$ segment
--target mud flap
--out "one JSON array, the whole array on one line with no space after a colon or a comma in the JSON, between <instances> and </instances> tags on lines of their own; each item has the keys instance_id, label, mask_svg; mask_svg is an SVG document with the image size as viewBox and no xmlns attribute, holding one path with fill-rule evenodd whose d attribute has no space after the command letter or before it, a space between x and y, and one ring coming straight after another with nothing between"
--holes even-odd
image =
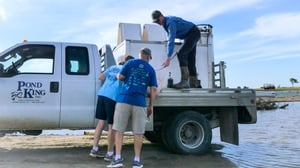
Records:
<instances>
[{"instance_id":1,"label":"mud flap","mask_svg":"<svg viewBox=\"0 0 300 168\"><path fill-rule=\"evenodd\" d=\"M225 107L224 109L223 107L219 115L220 117L220 129L221 141L237 145L239 145L239 141L238 122L238 117L237 108L235 107Z\"/></svg>"}]
</instances>

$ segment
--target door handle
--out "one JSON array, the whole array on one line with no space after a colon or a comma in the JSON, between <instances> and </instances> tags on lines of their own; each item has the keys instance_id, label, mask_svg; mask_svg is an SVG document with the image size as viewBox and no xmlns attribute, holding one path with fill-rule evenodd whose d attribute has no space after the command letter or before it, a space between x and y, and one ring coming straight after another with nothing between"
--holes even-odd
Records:
<instances>
[{"instance_id":1,"label":"door handle","mask_svg":"<svg viewBox=\"0 0 300 168\"><path fill-rule=\"evenodd\" d=\"M53 81L51 82L50 83L50 92L55 93L59 92L59 82L55 82Z\"/></svg>"}]
</instances>

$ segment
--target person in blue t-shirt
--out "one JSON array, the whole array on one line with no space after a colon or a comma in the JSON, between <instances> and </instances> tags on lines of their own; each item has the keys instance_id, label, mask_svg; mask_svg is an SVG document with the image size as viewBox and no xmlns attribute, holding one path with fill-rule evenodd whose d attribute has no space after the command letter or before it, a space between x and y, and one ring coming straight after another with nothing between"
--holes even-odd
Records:
<instances>
[{"instance_id":1,"label":"person in blue t-shirt","mask_svg":"<svg viewBox=\"0 0 300 168\"><path fill-rule=\"evenodd\" d=\"M123 66L118 76L118 79L122 80L124 83L119 96L117 100L115 111L114 121L113 128L116 132L115 140L116 154L114 159L108 167L118 167L123 166L121 154L121 150L123 141L123 134L126 130L129 119L131 118L132 123L132 129L134 136L134 148L135 156L133 162L133 167L143 167L140 159L140 155L146 123L153 111L153 107L156 95L157 82L156 77L155 71L152 66L148 63L152 58L151 54L151 50L147 48L142 48L139 55L140 59L136 59L128 61ZM146 99L147 91L148 87L150 87L150 100L147 107Z\"/></svg>"},{"instance_id":2,"label":"person in blue t-shirt","mask_svg":"<svg viewBox=\"0 0 300 168\"><path fill-rule=\"evenodd\" d=\"M197 43L200 38L200 31L194 23L185 20L179 17L173 16L165 16L158 10L154 10L152 13L153 22L163 26L163 27L167 33L168 37L167 52L167 57L161 66L165 67L169 66L173 52L174 48L175 40L176 38L184 40L183 44L181 48L177 53L181 72L181 81L178 83L173 85L174 88L179 89L192 87L193 88L201 88L200 81L197 77L196 63L196 49Z\"/></svg>"},{"instance_id":3,"label":"person in blue t-shirt","mask_svg":"<svg viewBox=\"0 0 300 168\"><path fill-rule=\"evenodd\" d=\"M99 120L97 125L95 131L93 146L92 150L90 152L90 156L95 157L104 157L104 160L111 161L114 153L113 149L114 145L114 132L112 129L113 120L116 100L120 92L122 86L122 82L117 79L117 75L121 70L123 63L111 66L104 71L104 72L100 74L99 79L105 82L103 84L97 92L98 98L95 117ZM103 130L106 123L107 120L108 126L108 138L107 153L105 154L100 152L98 145ZM129 55L125 57L125 62L130 59L135 58Z\"/></svg>"}]
</instances>

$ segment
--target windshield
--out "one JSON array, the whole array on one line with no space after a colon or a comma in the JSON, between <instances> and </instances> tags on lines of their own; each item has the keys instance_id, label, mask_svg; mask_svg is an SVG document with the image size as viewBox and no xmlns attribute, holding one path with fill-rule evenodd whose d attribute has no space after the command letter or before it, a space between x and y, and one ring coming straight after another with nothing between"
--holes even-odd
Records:
<instances>
[{"instance_id":1,"label":"windshield","mask_svg":"<svg viewBox=\"0 0 300 168\"><path fill-rule=\"evenodd\" d=\"M18 53L10 53L8 54L7 54L3 56L1 56L0 60L0 64L2 64L4 69L7 69L10 65L11 67L12 63L16 62L22 58Z\"/></svg>"}]
</instances>

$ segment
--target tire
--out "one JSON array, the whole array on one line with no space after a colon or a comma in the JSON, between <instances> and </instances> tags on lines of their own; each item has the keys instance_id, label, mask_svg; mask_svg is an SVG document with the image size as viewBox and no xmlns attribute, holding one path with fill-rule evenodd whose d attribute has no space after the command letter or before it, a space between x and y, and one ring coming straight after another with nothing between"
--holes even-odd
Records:
<instances>
[{"instance_id":1,"label":"tire","mask_svg":"<svg viewBox=\"0 0 300 168\"><path fill-rule=\"evenodd\" d=\"M13 130L1 130L0 133L0 137L2 137L6 135L7 134L13 133L15 131Z\"/></svg>"},{"instance_id":2,"label":"tire","mask_svg":"<svg viewBox=\"0 0 300 168\"><path fill-rule=\"evenodd\" d=\"M0 137L4 137L6 134L6 132L0 132Z\"/></svg>"},{"instance_id":3,"label":"tire","mask_svg":"<svg viewBox=\"0 0 300 168\"><path fill-rule=\"evenodd\" d=\"M42 130L23 130L22 133L24 133L26 135L30 135L37 136L41 134L42 132Z\"/></svg>"},{"instance_id":4,"label":"tire","mask_svg":"<svg viewBox=\"0 0 300 168\"><path fill-rule=\"evenodd\" d=\"M146 131L144 135L146 138L146 139L152 143L157 143L161 144L162 143L162 139L161 134L154 131Z\"/></svg>"},{"instance_id":5,"label":"tire","mask_svg":"<svg viewBox=\"0 0 300 168\"><path fill-rule=\"evenodd\" d=\"M180 154L202 154L207 152L210 147L211 143L212 135L212 131L210 125L208 121L202 114L191 111L187 111L189 112L184 112L180 113L171 121L169 125L165 127L165 136L162 138L165 138L165 143L172 152Z\"/></svg>"},{"instance_id":6,"label":"tire","mask_svg":"<svg viewBox=\"0 0 300 168\"><path fill-rule=\"evenodd\" d=\"M174 151L170 145L168 141L169 137L168 139L168 134L167 134L169 131L171 122L174 120L174 116L171 116L169 119L164 122L162 129L161 135L163 144L167 150L172 151L170 152L174 152Z\"/></svg>"}]
</instances>

